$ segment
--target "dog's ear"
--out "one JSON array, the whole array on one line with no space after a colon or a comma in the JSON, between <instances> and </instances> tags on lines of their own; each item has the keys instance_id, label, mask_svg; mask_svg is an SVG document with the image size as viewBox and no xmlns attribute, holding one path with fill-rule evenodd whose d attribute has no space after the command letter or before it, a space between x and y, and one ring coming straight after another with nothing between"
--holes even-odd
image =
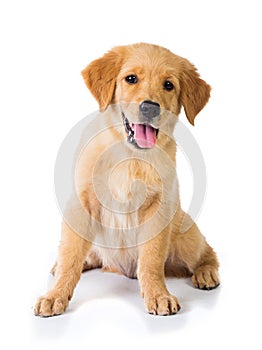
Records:
<instances>
[{"instance_id":1,"label":"dog's ear","mask_svg":"<svg viewBox=\"0 0 262 350\"><path fill-rule=\"evenodd\" d=\"M101 58L98 59L90 63L81 73L87 86L99 104L100 110L106 109L111 102L113 97L116 85L116 80L122 65L124 59L125 53L125 47L115 47Z\"/></svg>"},{"instance_id":2,"label":"dog's ear","mask_svg":"<svg viewBox=\"0 0 262 350\"><path fill-rule=\"evenodd\" d=\"M182 72L180 81L181 87L181 102L184 108L187 118L192 125L194 125L194 120L196 116L203 108L208 101L209 100L211 88L205 81L201 79L196 69L189 61L185 60L184 68Z\"/></svg>"}]
</instances>

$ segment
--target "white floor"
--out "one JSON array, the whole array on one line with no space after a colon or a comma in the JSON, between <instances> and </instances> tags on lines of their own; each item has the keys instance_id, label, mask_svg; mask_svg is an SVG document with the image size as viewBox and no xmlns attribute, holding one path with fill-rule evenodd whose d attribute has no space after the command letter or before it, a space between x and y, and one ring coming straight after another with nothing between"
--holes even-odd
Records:
<instances>
[{"instance_id":1,"label":"white floor","mask_svg":"<svg viewBox=\"0 0 262 350\"><path fill-rule=\"evenodd\" d=\"M197 290L192 287L189 279L176 280L172 278L167 280L169 290L179 298L182 308L178 315L166 317L155 317L146 313L140 293L137 280L131 280L126 277L94 270L84 274L77 288L73 299L66 314L54 318L42 319L36 317L32 319L33 332L37 340L43 340L65 342L84 341L97 338L98 343L108 339L109 343L119 338L126 343L122 345L128 347L135 338L144 340L152 338L152 343L163 337L175 342L176 333L186 332L190 329L201 327L214 319L223 288L207 292Z\"/></svg>"},{"instance_id":2,"label":"white floor","mask_svg":"<svg viewBox=\"0 0 262 350\"><path fill-rule=\"evenodd\" d=\"M37 275L31 282L34 292L30 301L32 305L22 305L23 314L11 315L14 328L19 327L17 337L21 336L22 343L31 349L65 349L74 347L82 349L87 348L103 349L107 347L116 349L125 348L129 349L143 345L148 349L166 346L174 348L188 349L192 348L197 349L209 348L216 349L226 348L248 347L253 350L260 349L262 344L259 335L260 324L258 308L260 308L258 296L254 294L253 281L247 287L238 278L238 273L232 275L233 263L227 256L220 253L222 284L218 289L211 291L201 291L192 287L190 279L180 279L170 278L166 280L169 290L179 298L182 308L180 312L176 315L164 317L148 315L145 311L143 302L139 292L138 282L116 274L104 273L100 270L95 270L84 273L77 287L73 298L67 311L64 315L51 318L40 318L33 315L32 306L35 298L47 288L52 282L52 277L45 273L46 277ZM18 341L15 334L9 341ZM50 267L53 260L50 254Z\"/></svg>"}]
</instances>

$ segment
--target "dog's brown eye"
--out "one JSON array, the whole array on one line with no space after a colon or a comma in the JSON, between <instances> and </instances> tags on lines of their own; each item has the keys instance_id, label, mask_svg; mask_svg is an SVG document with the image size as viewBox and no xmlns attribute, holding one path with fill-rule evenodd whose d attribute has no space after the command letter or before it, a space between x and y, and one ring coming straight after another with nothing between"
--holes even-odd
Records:
<instances>
[{"instance_id":1,"label":"dog's brown eye","mask_svg":"<svg viewBox=\"0 0 262 350\"><path fill-rule=\"evenodd\" d=\"M136 75L130 75L126 77L125 80L128 84L136 84L138 81L138 79Z\"/></svg>"},{"instance_id":2,"label":"dog's brown eye","mask_svg":"<svg viewBox=\"0 0 262 350\"><path fill-rule=\"evenodd\" d=\"M174 89L174 87L173 83L169 82L171 81L166 80L163 85L164 89L168 91L170 91Z\"/></svg>"}]
</instances>

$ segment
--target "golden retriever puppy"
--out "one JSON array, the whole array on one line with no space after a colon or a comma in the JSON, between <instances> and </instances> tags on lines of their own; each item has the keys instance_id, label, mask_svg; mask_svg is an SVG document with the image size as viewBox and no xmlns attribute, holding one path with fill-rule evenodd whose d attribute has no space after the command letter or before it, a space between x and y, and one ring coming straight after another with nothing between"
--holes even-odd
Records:
<instances>
[{"instance_id":1,"label":"golden retriever puppy","mask_svg":"<svg viewBox=\"0 0 262 350\"><path fill-rule=\"evenodd\" d=\"M85 83L99 104L100 110L99 115L83 134L75 166L75 182L76 194L69 202L62 222L62 235L57 262L53 269L55 277L53 287L43 296L38 299L34 311L36 315L46 317L60 314L64 312L71 298L82 271L99 267L126 275L131 278L138 278L147 311L155 315L168 315L176 313L181 309L177 298L168 292L165 282L165 274L181 277L192 277L192 282L195 287L207 290L215 288L219 285L218 268L219 264L216 255L205 239L192 219L180 207L178 182L176 172L176 145L173 135L173 131L182 106L189 121L192 125L196 116L206 104L210 95L210 87L199 75L195 67L187 60L174 54L167 49L151 44L140 43L132 45L116 47L87 66L82 73Z\"/></svg>"}]
</instances>

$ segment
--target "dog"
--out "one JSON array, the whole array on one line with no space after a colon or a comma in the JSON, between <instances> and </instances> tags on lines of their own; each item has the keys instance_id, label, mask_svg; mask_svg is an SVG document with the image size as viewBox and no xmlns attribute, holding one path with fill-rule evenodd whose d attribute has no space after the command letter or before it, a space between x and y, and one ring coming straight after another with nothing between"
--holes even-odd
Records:
<instances>
[{"instance_id":1,"label":"dog","mask_svg":"<svg viewBox=\"0 0 262 350\"><path fill-rule=\"evenodd\" d=\"M194 125L195 118L209 100L211 87L202 79L194 66L186 59L176 55L167 49L156 45L141 43L115 47L102 57L90 63L82 72L85 83L99 104L99 114L92 127L88 127L89 138L85 139L77 156L75 179L77 195L75 199L69 200L62 224L62 236L57 261L52 271L55 275L53 287L43 296L39 298L34 309L35 315L46 317L62 314L66 310L82 271L97 268L119 273L131 278L138 279L147 312L154 315L168 315L175 314L181 309L177 298L169 293L165 283L165 276L191 277L193 286L206 290L215 289L220 283L218 273L219 264L217 256L204 237L191 217L181 209L176 171L176 145L173 135L173 131L182 106L190 124Z\"/></svg>"}]
</instances>

